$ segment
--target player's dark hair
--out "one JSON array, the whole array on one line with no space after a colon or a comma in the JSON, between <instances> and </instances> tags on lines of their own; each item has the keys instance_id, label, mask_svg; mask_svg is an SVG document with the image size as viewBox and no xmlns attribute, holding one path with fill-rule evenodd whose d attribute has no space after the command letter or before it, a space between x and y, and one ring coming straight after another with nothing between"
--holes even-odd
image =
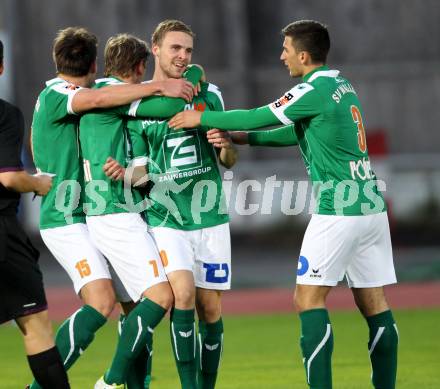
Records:
<instances>
[{"instance_id":1,"label":"player's dark hair","mask_svg":"<svg viewBox=\"0 0 440 389\"><path fill-rule=\"evenodd\" d=\"M0 66L3 62L3 44L1 40L0 41Z\"/></svg>"},{"instance_id":2,"label":"player's dark hair","mask_svg":"<svg viewBox=\"0 0 440 389\"><path fill-rule=\"evenodd\" d=\"M313 63L326 63L327 55L330 48L330 39L327 27L319 22L311 20L301 20L288 24L282 31L283 35L291 37L294 48L297 52L306 51L309 53Z\"/></svg>"},{"instance_id":3,"label":"player's dark hair","mask_svg":"<svg viewBox=\"0 0 440 389\"><path fill-rule=\"evenodd\" d=\"M152 35L152 45L160 45L165 37L166 33L171 32L183 32L189 35L193 38L195 38L195 34L188 25L181 21L177 20L173 20L165 20L159 23Z\"/></svg>"},{"instance_id":4,"label":"player's dark hair","mask_svg":"<svg viewBox=\"0 0 440 389\"><path fill-rule=\"evenodd\" d=\"M137 65L141 62L146 63L150 54L148 46L146 42L130 34L119 34L109 38L104 49L104 60L105 64L104 75L106 76L115 75L125 77L129 77Z\"/></svg>"},{"instance_id":5,"label":"player's dark hair","mask_svg":"<svg viewBox=\"0 0 440 389\"><path fill-rule=\"evenodd\" d=\"M96 61L97 53L97 45L98 41L96 36L85 29L80 27L69 27L59 31L54 41L53 52L53 59L55 63L57 72L71 76L78 77L84 76L88 74L92 65Z\"/></svg>"}]
</instances>

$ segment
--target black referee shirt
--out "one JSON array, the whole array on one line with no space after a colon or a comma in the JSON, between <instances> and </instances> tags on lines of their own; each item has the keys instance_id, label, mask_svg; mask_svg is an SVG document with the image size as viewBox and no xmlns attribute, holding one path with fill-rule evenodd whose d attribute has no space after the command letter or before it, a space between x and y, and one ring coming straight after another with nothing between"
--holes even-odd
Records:
<instances>
[{"instance_id":1,"label":"black referee shirt","mask_svg":"<svg viewBox=\"0 0 440 389\"><path fill-rule=\"evenodd\" d=\"M20 109L1 99L0 100L0 173L14 171L20 171L24 169L21 161L21 151L24 133L24 120ZM20 197L19 193L8 190L0 183L0 215L12 215L16 214Z\"/></svg>"}]
</instances>

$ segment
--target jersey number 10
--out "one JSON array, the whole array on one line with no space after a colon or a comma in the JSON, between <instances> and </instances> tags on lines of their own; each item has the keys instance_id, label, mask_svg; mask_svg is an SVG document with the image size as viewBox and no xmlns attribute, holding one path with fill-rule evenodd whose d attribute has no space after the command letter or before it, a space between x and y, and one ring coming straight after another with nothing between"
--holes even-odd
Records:
<instances>
[{"instance_id":1,"label":"jersey number 10","mask_svg":"<svg viewBox=\"0 0 440 389\"><path fill-rule=\"evenodd\" d=\"M357 131L358 143L360 151L363 153L367 150L367 145L365 131L360 111L358 107L354 105L351 105L350 110L351 110L351 114L354 122L357 126Z\"/></svg>"}]
</instances>

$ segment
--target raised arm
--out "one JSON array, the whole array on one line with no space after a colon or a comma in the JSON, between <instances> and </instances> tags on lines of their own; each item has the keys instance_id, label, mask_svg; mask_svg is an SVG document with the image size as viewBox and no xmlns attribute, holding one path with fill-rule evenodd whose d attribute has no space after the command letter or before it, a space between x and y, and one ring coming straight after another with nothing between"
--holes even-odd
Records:
<instances>
[{"instance_id":1,"label":"raised arm","mask_svg":"<svg viewBox=\"0 0 440 389\"><path fill-rule=\"evenodd\" d=\"M191 83L185 79L174 80L156 81L148 83L136 84L129 84L109 86L98 89L89 89L85 88L79 89L72 99L72 109L74 113L79 113L97 108L109 108L122 105L129 104L134 101L148 96L159 95L181 98L187 101L191 101L193 94L193 87Z\"/></svg>"},{"instance_id":2,"label":"raised arm","mask_svg":"<svg viewBox=\"0 0 440 389\"><path fill-rule=\"evenodd\" d=\"M185 107L186 101L182 98L174 98L158 96L153 96L134 101L131 105L128 114L129 116L138 117L168 118L180 111ZM202 76L202 71L200 67L196 65L188 67L188 69L184 74L185 79L190 82L192 86L196 86L199 82Z\"/></svg>"},{"instance_id":3,"label":"raised arm","mask_svg":"<svg viewBox=\"0 0 440 389\"><path fill-rule=\"evenodd\" d=\"M311 118L319 114L322 107L321 97L311 84L303 83L296 86L287 92L280 98L272 103L265 106L249 110L236 110L220 112L210 112L206 111L202 113L198 112L190 111L181 112L171 119L169 125L175 129L196 127L201 125L211 127L232 131L239 131L256 129L268 126L280 124L292 124L293 122L307 118Z\"/></svg>"}]
</instances>

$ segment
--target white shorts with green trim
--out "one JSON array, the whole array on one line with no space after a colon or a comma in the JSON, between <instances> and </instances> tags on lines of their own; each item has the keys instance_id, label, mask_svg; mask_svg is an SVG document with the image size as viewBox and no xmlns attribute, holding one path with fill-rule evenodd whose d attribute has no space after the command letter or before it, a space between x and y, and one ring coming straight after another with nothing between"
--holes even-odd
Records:
<instances>
[{"instance_id":1,"label":"white shorts with green trim","mask_svg":"<svg viewBox=\"0 0 440 389\"><path fill-rule=\"evenodd\" d=\"M159 254L153 239L148 231L148 227L139 214L135 213L119 213L96 216L88 216L86 219L91 238L95 245L106 257L115 271L132 300L136 302L141 298L144 291L159 283L168 281L160 259Z\"/></svg>"},{"instance_id":2,"label":"white shorts with green trim","mask_svg":"<svg viewBox=\"0 0 440 389\"><path fill-rule=\"evenodd\" d=\"M394 267L391 242L387 212L363 216L349 216L313 215L305 233L298 263L296 284L334 286L346 276L349 287L360 288L378 287L397 282Z\"/></svg>"},{"instance_id":3,"label":"white shorts with green trim","mask_svg":"<svg viewBox=\"0 0 440 389\"><path fill-rule=\"evenodd\" d=\"M75 292L78 294L84 285L92 281L111 278L107 262L92 242L86 223L76 223L74 224L40 230L41 236L45 244L56 259L68 274L73 283Z\"/></svg>"},{"instance_id":4,"label":"white shorts with green trim","mask_svg":"<svg viewBox=\"0 0 440 389\"><path fill-rule=\"evenodd\" d=\"M195 286L201 288L215 290L229 290L231 287L231 252L229 223L225 223L217 226L188 231L164 227L154 227L150 229L155 240L163 262L166 273L169 274L178 270L185 270L194 272Z\"/></svg>"}]
</instances>

